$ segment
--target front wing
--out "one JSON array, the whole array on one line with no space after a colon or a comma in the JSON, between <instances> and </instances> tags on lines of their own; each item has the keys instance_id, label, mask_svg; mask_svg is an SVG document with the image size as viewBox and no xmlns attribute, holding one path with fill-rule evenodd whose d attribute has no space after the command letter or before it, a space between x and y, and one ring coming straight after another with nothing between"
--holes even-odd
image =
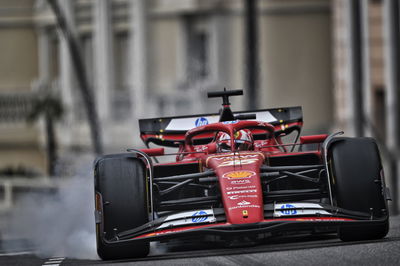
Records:
<instances>
[{"instance_id":1,"label":"front wing","mask_svg":"<svg viewBox=\"0 0 400 266\"><path fill-rule=\"evenodd\" d=\"M264 204L264 220L258 223L248 224L231 224L226 221L225 215L223 209L207 209L182 212L168 215L162 218L156 219L142 226L116 234L112 239L106 239L102 236L102 241L106 244L114 244L120 242L142 242L157 241L197 236L211 235L224 237L268 235L285 232L298 232L308 230L313 231L319 228L323 229L330 228L348 227L364 225L378 225L383 224L387 221L388 217L376 218L371 216L370 214L346 210L326 204L316 203L285 203ZM103 232L102 227L99 232ZM99 220L100 228L102 225Z\"/></svg>"}]
</instances>

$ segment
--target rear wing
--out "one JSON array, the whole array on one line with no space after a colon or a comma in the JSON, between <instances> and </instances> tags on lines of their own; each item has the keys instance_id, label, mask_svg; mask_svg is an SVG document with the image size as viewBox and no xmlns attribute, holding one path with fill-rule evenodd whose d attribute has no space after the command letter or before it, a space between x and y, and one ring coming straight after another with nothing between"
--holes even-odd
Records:
<instances>
[{"instance_id":1,"label":"rear wing","mask_svg":"<svg viewBox=\"0 0 400 266\"><path fill-rule=\"evenodd\" d=\"M211 114L205 114L182 116L166 117L143 119L139 119L139 126L142 139L147 146L151 142L158 145L169 147L177 147L184 142L184 137L187 131L196 127L213 123L219 122L220 114L216 113ZM295 130L299 130L300 132L303 122L302 109L299 105L295 107L275 108L250 111L245 111L233 112L235 116L240 115L255 115L255 119L246 119L249 120L258 121L270 123L271 125L275 126L276 135L287 134ZM230 123L228 121L223 123Z\"/></svg>"}]
</instances>

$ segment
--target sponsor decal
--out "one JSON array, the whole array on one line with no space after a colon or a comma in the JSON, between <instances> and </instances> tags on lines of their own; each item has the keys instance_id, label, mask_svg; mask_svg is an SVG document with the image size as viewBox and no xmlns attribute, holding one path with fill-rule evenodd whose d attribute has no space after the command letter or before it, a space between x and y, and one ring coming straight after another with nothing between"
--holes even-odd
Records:
<instances>
[{"instance_id":1,"label":"sponsor decal","mask_svg":"<svg viewBox=\"0 0 400 266\"><path fill-rule=\"evenodd\" d=\"M190 117L188 118L172 118L170 122L165 129L166 130L184 130L186 131L195 127L196 122L199 118L199 117ZM203 120L205 119L210 123L218 122L219 120L219 114L214 116L200 117L200 119L203 118Z\"/></svg>"},{"instance_id":2,"label":"sponsor decal","mask_svg":"<svg viewBox=\"0 0 400 266\"><path fill-rule=\"evenodd\" d=\"M162 225L161 225L157 228L159 229L178 226L185 225L189 225L194 223L209 222L215 222L216 220L214 216L214 213L212 209L203 209L205 210L189 211L183 212L167 216Z\"/></svg>"},{"instance_id":3,"label":"sponsor decal","mask_svg":"<svg viewBox=\"0 0 400 266\"><path fill-rule=\"evenodd\" d=\"M256 173L252 171L232 171L227 173L226 173L222 176L223 178L234 179L238 179L249 178L255 175L256 175Z\"/></svg>"},{"instance_id":4,"label":"sponsor decal","mask_svg":"<svg viewBox=\"0 0 400 266\"><path fill-rule=\"evenodd\" d=\"M209 148L206 146L194 146L195 151L197 152L201 152L206 150Z\"/></svg>"},{"instance_id":5,"label":"sponsor decal","mask_svg":"<svg viewBox=\"0 0 400 266\"><path fill-rule=\"evenodd\" d=\"M319 215L321 214L326 215L330 215L332 214L325 210L324 211L322 206L318 204L314 203L277 203L276 205L275 203L274 217L288 216L305 215Z\"/></svg>"},{"instance_id":6,"label":"sponsor decal","mask_svg":"<svg viewBox=\"0 0 400 266\"><path fill-rule=\"evenodd\" d=\"M258 156L257 154L253 154L237 155L235 157L235 154L231 153L230 155L234 155L234 156L230 156L218 157L212 159L219 160L235 160L247 158L257 158Z\"/></svg>"},{"instance_id":7,"label":"sponsor decal","mask_svg":"<svg viewBox=\"0 0 400 266\"><path fill-rule=\"evenodd\" d=\"M253 189L257 187L255 186L236 186L234 187L227 187L224 189L229 190L236 190L249 189Z\"/></svg>"},{"instance_id":8,"label":"sponsor decal","mask_svg":"<svg viewBox=\"0 0 400 266\"><path fill-rule=\"evenodd\" d=\"M236 194L249 193L253 193L258 191L255 189L252 190L243 190L235 191L231 191L225 192L229 195L232 194Z\"/></svg>"},{"instance_id":9,"label":"sponsor decal","mask_svg":"<svg viewBox=\"0 0 400 266\"><path fill-rule=\"evenodd\" d=\"M293 215L297 214L297 210L292 208L295 208L295 206L290 204L285 204L280 207L280 212L285 215Z\"/></svg>"},{"instance_id":10,"label":"sponsor decal","mask_svg":"<svg viewBox=\"0 0 400 266\"><path fill-rule=\"evenodd\" d=\"M248 205L251 203L249 202L244 200L238 203L236 204L240 206Z\"/></svg>"},{"instance_id":11,"label":"sponsor decal","mask_svg":"<svg viewBox=\"0 0 400 266\"><path fill-rule=\"evenodd\" d=\"M258 142L254 143L255 148L256 147L260 147L264 146L268 144L268 141L261 141L263 142Z\"/></svg>"},{"instance_id":12,"label":"sponsor decal","mask_svg":"<svg viewBox=\"0 0 400 266\"><path fill-rule=\"evenodd\" d=\"M258 161L260 159L256 158L253 158L255 159L238 159L229 161L225 161L218 165L218 167L232 166L239 165L245 165L252 164Z\"/></svg>"},{"instance_id":13,"label":"sponsor decal","mask_svg":"<svg viewBox=\"0 0 400 266\"><path fill-rule=\"evenodd\" d=\"M255 195L235 195L227 197L231 200L236 200L242 198L256 198L259 196Z\"/></svg>"},{"instance_id":14,"label":"sponsor decal","mask_svg":"<svg viewBox=\"0 0 400 266\"><path fill-rule=\"evenodd\" d=\"M202 215L206 215L208 214L204 211L197 211L199 212L195 212L192 216L192 222L194 223L198 223L206 221L208 217ZM203 217L199 217L199 216L203 216Z\"/></svg>"},{"instance_id":15,"label":"sponsor decal","mask_svg":"<svg viewBox=\"0 0 400 266\"><path fill-rule=\"evenodd\" d=\"M197 124L194 122L200 119L207 119L208 123L208 124L218 122L219 120L219 115L215 114L216 115L212 115L203 117L195 117L197 116L191 117L182 118L176 117L178 118L172 118L165 130L184 130L186 131L194 127L192 126ZM269 123L277 120L270 112L266 111L261 111L263 112L253 112L252 114L256 113L256 118L255 120L264 122ZM243 114L247 114L245 113L240 113Z\"/></svg>"},{"instance_id":16,"label":"sponsor decal","mask_svg":"<svg viewBox=\"0 0 400 266\"><path fill-rule=\"evenodd\" d=\"M238 123L238 120L233 120L235 121L227 121L221 122L224 124L234 124Z\"/></svg>"},{"instance_id":17,"label":"sponsor decal","mask_svg":"<svg viewBox=\"0 0 400 266\"><path fill-rule=\"evenodd\" d=\"M254 186L241 186L233 187L233 190L248 189L253 189L257 187L253 185Z\"/></svg>"},{"instance_id":18,"label":"sponsor decal","mask_svg":"<svg viewBox=\"0 0 400 266\"><path fill-rule=\"evenodd\" d=\"M324 208L319 204L315 203L302 203L290 202L286 202L284 203L276 203L275 205L275 209L279 209L283 207L282 206L286 205L290 205L293 206L290 208L295 208L300 209L304 208L313 209L320 209Z\"/></svg>"},{"instance_id":19,"label":"sponsor decal","mask_svg":"<svg viewBox=\"0 0 400 266\"><path fill-rule=\"evenodd\" d=\"M231 210L241 208L260 208L260 205L245 205L241 206L237 206L231 207L228 209Z\"/></svg>"},{"instance_id":20,"label":"sponsor decal","mask_svg":"<svg viewBox=\"0 0 400 266\"><path fill-rule=\"evenodd\" d=\"M223 166L229 165L233 165L238 164L238 165L243 164L247 164L255 162L261 157L265 159L265 155L262 153L258 152L257 154L251 153L253 154L242 154L242 153L239 155L234 153L230 153L225 155L217 155L208 157L206 161L206 165L208 165L208 162L210 159L218 161L223 161L224 165ZM248 160L248 159L252 159L253 160Z\"/></svg>"},{"instance_id":21,"label":"sponsor decal","mask_svg":"<svg viewBox=\"0 0 400 266\"><path fill-rule=\"evenodd\" d=\"M207 125L209 123L207 118L203 117L199 117L201 118L197 118L195 122L195 126L197 127Z\"/></svg>"},{"instance_id":22,"label":"sponsor decal","mask_svg":"<svg viewBox=\"0 0 400 266\"><path fill-rule=\"evenodd\" d=\"M244 179L242 180L233 180L229 182L233 185L235 185L250 184L251 182L250 180Z\"/></svg>"}]
</instances>

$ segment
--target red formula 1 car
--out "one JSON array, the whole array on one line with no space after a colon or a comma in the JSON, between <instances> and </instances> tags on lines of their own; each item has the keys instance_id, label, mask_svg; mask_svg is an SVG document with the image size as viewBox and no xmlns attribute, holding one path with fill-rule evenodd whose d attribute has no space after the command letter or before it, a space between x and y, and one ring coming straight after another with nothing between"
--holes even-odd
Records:
<instances>
[{"instance_id":1,"label":"red formula 1 car","mask_svg":"<svg viewBox=\"0 0 400 266\"><path fill-rule=\"evenodd\" d=\"M170 241L176 239L204 239L227 243L266 241L271 236L310 232L337 232L340 239L346 241L384 238L388 231L388 190L385 185L380 155L375 141L370 138L357 138L339 137L340 133L324 135L299 136L303 122L301 107L270 109L232 113L228 97L243 94L239 91L209 92L208 97L223 97L223 107L218 114L209 114L140 120L141 139L147 144L152 143L163 146L179 148L172 162L161 163L156 159L166 155L163 148L129 149L127 153L102 156L95 161L95 216L98 254L103 259L114 259L144 257L149 253L149 242L154 241Z\"/></svg>"}]
</instances>

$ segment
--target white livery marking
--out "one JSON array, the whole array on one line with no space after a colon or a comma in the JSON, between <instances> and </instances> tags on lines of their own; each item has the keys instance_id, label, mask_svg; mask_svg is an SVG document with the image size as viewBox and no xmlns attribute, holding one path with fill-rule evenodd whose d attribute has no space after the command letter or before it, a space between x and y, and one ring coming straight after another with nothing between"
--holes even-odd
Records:
<instances>
[{"instance_id":1,"label":"white livery marking","mask_svg":"<svg viewBox=\"0 0 400 266\"><path fill-rule=\"evenodd\" d=\"M183 131L189 130L195 127L208 124L219 122L219 116L217 115L212 115L210 116L203 116L184 118L172 118L169 124L167 125L166 130L185 130ZM260 111L262 112L257 112L241 113L241 115L250 114L256 114L256 119L252 119L248 121L257 121L270 123L271 122L277 121L277 119L268 111Z\"/></svg>"},{"instance_id":2,"label":"white livery marking","mask_svg":"<svg viewBox=\"0 0 400 266\"><path fill-rule=\"evenodd\" d=\"M201 121L207 121L207 124L219 122L219 116L204 116L202 117L198 116L200 117L182 118L172 118L170 122L166 128L166 130L189 130L197 126L205 125L205 123L204 122L200 123L198 119L202 119ZM196 122L197 120L197 124L196 126Z\"/></svg>"},{"instance_id":3,"label":"white livery marking","mask_svg":"<svg viewBox=\"0 0 400 266\"><path fill-rule=\"evenodd\" d=\"M251 204L250 203L250 202L244 200L236 204L242 206L247 205Z\"/></svg>"},{"instance_id":4,"label":"white livery marking","mask_svg":"<svg viewBox=\"0 0 400 266\"><path fill-rule=\"evenodd\" d=\"M64 257L61 257L57 258L50 258L49 261L59 261L57 260L61 261L65 259Z\"/></svg>"},{"instance_id":5,"label":"white livery marking","mask_svg":"<svg viewBox=\"0 0 400 266\"><path fill-rule=\"evenodd\" d=\"M314 203L295 203L290 202L286 203L281 203L275 204L274 215L274 217L290 216L307 215L316 215L321 214L325 215L329 215L332 214L326 211L325 211L321 205Z\"/></svg>"},{"instance_id":6,"label":"white livery marking","mask_svg":"<svg viewBox=\"0 0 400 266\"><path fill-rule=\"evenodd\" d=\"M197 210L179 213L177 214L167 216L167 218L163 221L165 222L156 229L159 229L183 225L195 224L200 223L211 223L216 221L213 210L211 209L207 209L205 210Z\"/></svg>"},{"instance_id":7,"label":"white livery marking","mask_svg":"<svg viewBox=\"0 0 400 266\"><path fill-rule=\"evenodd\" d=\"M229 191L225 193L229 195L233 194L237 194L250 193L254 193L258 191L254 189L251 190L246 190L230 191Z\"/></svg>"}]
</instances>

